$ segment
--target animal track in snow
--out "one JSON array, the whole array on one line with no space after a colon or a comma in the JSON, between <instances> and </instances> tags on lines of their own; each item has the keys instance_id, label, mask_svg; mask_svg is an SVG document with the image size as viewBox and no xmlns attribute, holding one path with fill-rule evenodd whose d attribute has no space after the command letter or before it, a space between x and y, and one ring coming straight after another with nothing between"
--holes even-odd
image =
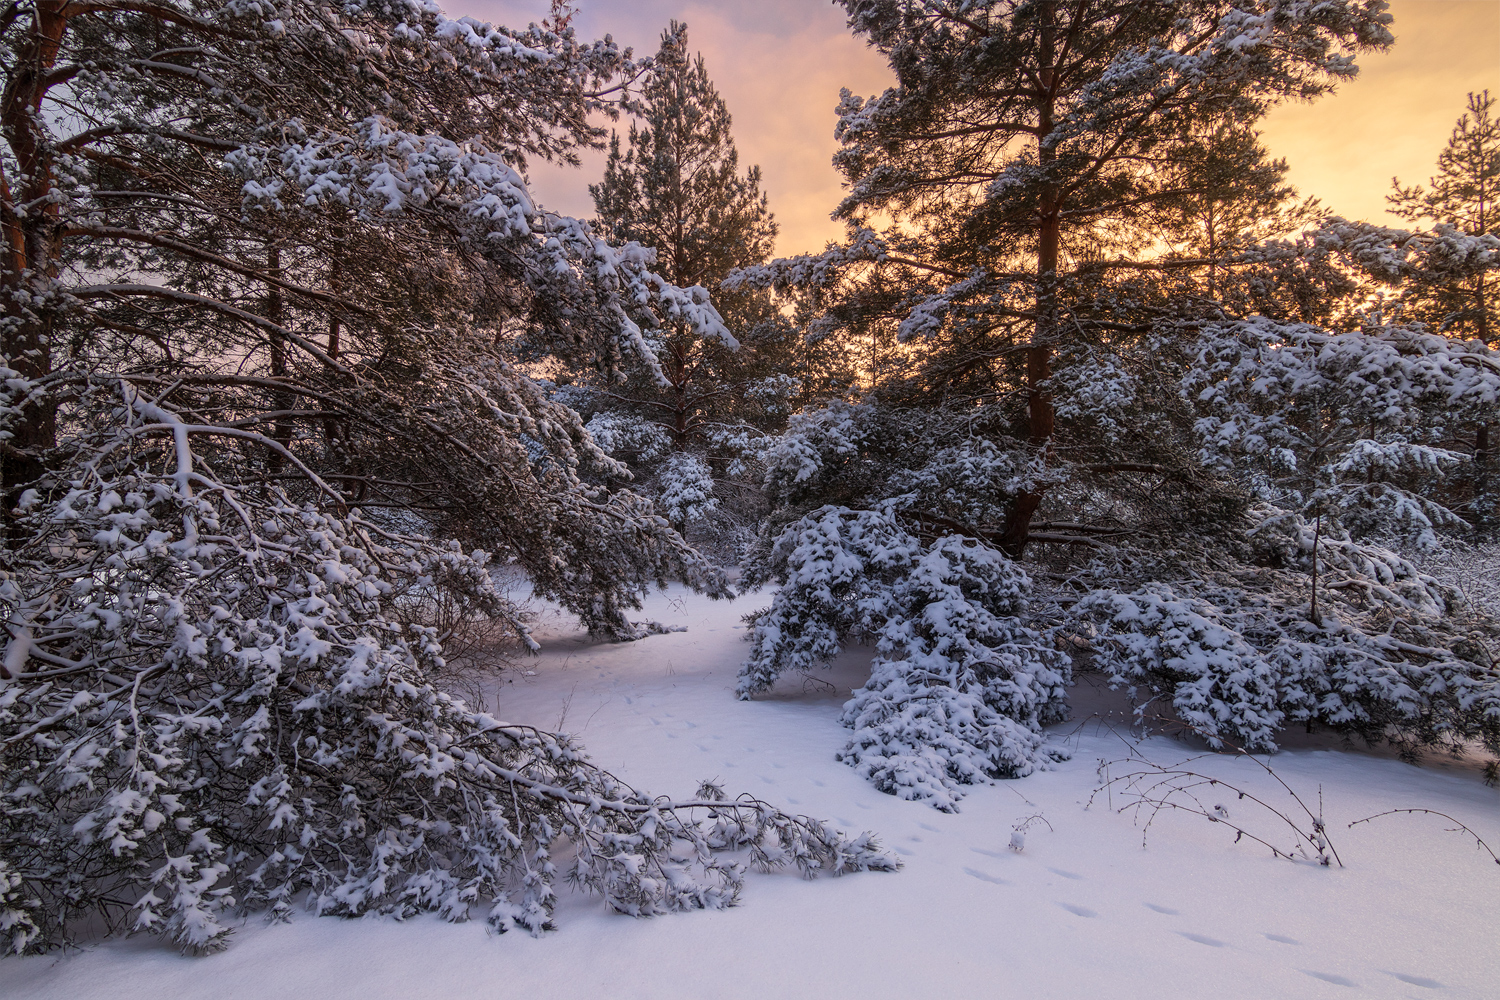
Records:
<instances>
[{"instance_id":1,"label":"animal track in snow","mask_svg":"<svg viewBox=\"0 0 1500 1000\"><path fill-rule=\"evenodd\" d=\"M1176 931L1179 935L1187 939L1203 945L1214 947L1226 947L1225 943L1209 937L1190 932L1182 931Z\"/></svg>"},{"instance_id":2,"label":"animal track in snow","mask_svg":"<svg viewBox=\"0 0 1500 1000\"><path fill-rule=\"evenodd\" d=\"M776 781L769 777L762 775L760 777L763 782L770 785L775 785Z\"/></svg>"},{"instance_id":3,"label":"animal track in snow","mask_svg":"<svg viewBox=\"0 0 1500 1000\"><path fill-rule=\"evenodd\" d=\"M896 853L905 857L910 857L914 856L914 853L898 846L893 848Z\"/></svg>"},{"instance_id":4,"label":"animal track in snow","mask_svg":"<svg viewBox=\"0 0 1500 1000\"><path fill-rule=\"evenodd\" d=\"M1298 970L1311 977L1336 985L1348 987L1357 987L1358 984L1344 977L1332 974L1303 969Z\"/></svg>"},{"instance_id":5,"label":"animal track in snow","mask_svg":"<svg viewBox=\"0 0 1500 1000\"><path fill-rule=\"evenodd\" d=\"M1292 938L1281 935L1269 933L1265 933L1264 937L1271 941L1289 945L1300 945L1300 942Z\"/></svg>"},{"instance_id":6,"label":"animal track in snow","mask_svg":"<svg viewBox=\"0 0 1500 1000\"><path fill-rule=\"evenodd\" d=\"M922 829L932 832L943 832L939 829L928 824L918 821L917 826Z\"/></svg>"},{"instance_id":7,"label":"animal track in snow","mask_svg":"<svg viewBox=\"0 0 1500 1000\"><path fill-rule=\"evenodd\" d=\"M971 850L976 853L994 858L1004 858L1008 856L1002 851L995 851L971 846Z\"/></svg>"},{"instance_id":8,"label":"animal track in snow","mask_svg":"<svg viewBox=\"0 0 1500 1000\"><path fill-rule=\"evenodd\" d=\"M836 817L836 821L842 826L847 827L851 827L855 824L845 818Z\"/></svg>"},{"instance_id":9,"label":"animal track in snow","mask_svg":"<svg viewBox=\"0 0 1500 1000\"><path fill-rule=\"evenodd\" d=\"M1008 881L969 867L963 867L963 872L970 876L983 881L998 885L1010 885Z\"/></svg>"},{"instance_id":10,"label":"animal track in snow","mask_svg":"<svg viewBox=\"0 0 1500 1000\"><path fill-rule=\"evenodd\" d=\"M1057 905L1070 912L1080 917L1091 918L1095 918L1099 916L1096 912L1084 907L1066 903L1059 902Z\"/></svg>"},{"instance_id":11,"label":"animal track in snow","mask_svg":"<svg viewBox=\"0 0 1500 1000\"><path fill-rule=\"evenodd\" d=\"M1179 911L1171 908L1151 903L1144 903L1146 907L1158 913L1168 915L1179 915Z\"/></svg>"},{"instance_id":12,"label":"animal track in snow","mask_svg":"<svg viewBox=\"0 0 1500 1000\"><path fill-rule=\"evenodd\" d=\"M1443 984L1433 979L1395 972L1387 971L1387 974L1407 984L1430 989L1434 989L1443 988Z\"/></svg>"},{"instance_id":13,"label":"animal track in snow","mask_svg":"<svg viewBox=\"0 0 1500 1000\"><path fill-rule=\"evenodd\" d=\"M1047 870L1052 873L1072 880L1082 880L1083 876L1063 870L1049 867Z\"/></svg>"},{"instance_id":14,"label":"animal track in snow","mask_svg":"<svg viewBox=\"0 0 1500 1000\"><path fill-rule=\"evenodd\" d=\"M813 778L811 780L814 785L818 787L826 787L824 782L819 779Z\"/></svg>"}]
</instances>

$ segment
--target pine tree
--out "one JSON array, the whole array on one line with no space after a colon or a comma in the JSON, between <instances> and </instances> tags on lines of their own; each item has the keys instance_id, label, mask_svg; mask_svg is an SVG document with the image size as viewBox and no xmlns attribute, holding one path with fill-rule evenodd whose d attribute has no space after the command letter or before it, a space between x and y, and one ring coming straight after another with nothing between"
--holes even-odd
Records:
<instances>
[{"instance_id":1,"label":"pine tree","mask_svg":"<svg viewBox=\"0 0 1500 1000\"><path fill-rule=\"evenodd\" d=\"M705 295L662 279L639 246L612 247L581 221L537 210L519 172L529 156L569 160L604 136L592 122L648 68L611 43L577 40L559 3L548 22L516 31L446 15L426 0L350 0L337 4L235 0L111 4L37 0L0 11L0 435L7 534L0 552L0 615L8 624L0 671L0 954L56 947L80 924L159 934L193 951L223 946L237 905L287 914L299 898L330 914L437 912L462 921L478 906L495 930L550 928L557 838L570 842L566 875L627 914L732 905L743 868L714 858L740 850L765 867L792 861L806 874L892 865L867 842L713 788L681 804L637 792L590 763L568 738L501 722L439 689L445 638L426 611L437 600L535 650L524 613L495 586L491 552L607 635L640 636L626 616L644 588L675 577L722 594L725 584L640 497L604 494L588 477L624 471L518 361L524 350L561 368L655 366L647 332L665 327L728 336Z\"/></svg>"},{"instance_id":2,"label":"pine tree","mask_svg":"<svg viewBox=\"0 0 1500 1000\"><path fill-rule=\"evenodd\" d=\"M1430 547L1467 529L1447 500L1452 470L1468 458L1450 447L1454 425L1483 413L1500 387L1496 352L1367 316L1345 333L1293 321L1330 316L1342 303L1317 302L1320 290L1353 291L1353 270L1396 284L1418 269L1470 276L1494 256L1485 238L1393 232L1335 220L1298 234L1314 209L1298 206L1253 132L1260 114L1280 99L1317 97L1354 73L1353 55L1391 44L1383 3L926 2L845 0L852 27L889 56L897 86L868 100L844 94L839 130L850 240L826 252L745 270L730 281L740 287L801 288L827 305L815 324L846 339L895 336L861 401L799 413L761 453L775 513L747 563L747 577L784 585L753 629L754 649L740 676L743 696L824 657L861 632L881 643L873 678L845 707L855 737L843 756L884 789L950 807L966 783L1045 764L1039 722L1057 717L1068 670L1041 653L1082 648L1120 684L1149 683L1202 738L1268 747L1289 720L1417 745L1478 740L1499 752L1500 671L1462 651L1460 601L1398 550ZM1025 595L1050 576L1055 603L1027 608ZM994 566L1005 587L975 588L977 565ZM1395 618L1424 644L1390 644ZM996 551L1035 561L1028 579Z\"/></svg>"},{"instance_id":3,"label":"pine tree","mask_svg":"<svg viewBox=\"0 0 1500 1000\"><path fill-rule=\"evenodd\" d=\"M840 109L838 164L850 190L838 211L855 233L850 243L823 256L741 276L742 284L818 284L839 289L828 321L849 327L881 317L896 325L914 360L894 394L906 403L983 403L986 413L964 415L965 426L988 426L1038 471L1011 496L1001 534L1006 552L1023 552L1060 459L1128 473L1163 463L1144 455L1098 453L1087 433L1075 439L1059 423L1054 397L1061 369L1094 364L1101 342L1148 328L1151 316L1170 314L1183 304L1171 295L1137 294L1135 277L1207 264L1153 257L1140 229L1154 209L1187 196L1198 180L1175 166L1233 123L1251 123L1279 99L1316 97L1355 72L1350 54L1391 44L1382 3L1357 0L1317 5L1016 0L911 4L890 0L845 0L851 26L888 56L898 86L867 100L846 93ZM882 235L867 227L882 214L898 222Z\"/></svg>"},{"instance_id":4,"label":"pine tree","mask_svg":"<svg viewBox=\"0 0 1500 1000\"><path fill-rule=\"evenodd\" d=\"M1404 187L1393 177L1394 192L1387 198L1395 213L1412 222L1431 221L1474 237L1500 233L1500 120L1491 113L1497 100L1487 92L1468 94L1466 112L1459 118L1447 145L1438 156L1437 172L1424 188L1419 185ZM1463 282L1418 282L1408 295L1418 316L1449 335L1469 335L1491 344L1500 338L1500 296L1496 295L1494 275L1482 272Z\"/></svg>"},{"instance_id":5,"label":"pine tree","mask_svg":"<svg viewBox=\"0 0 1500 1000\"><path fill-rule=\"evenodd\" d=\"M1439 153L1437 171L1425 189L1419 185L1404 187L1393 177L1394 193L1387 198L1395 212L1413 223L1428 220L1471 237L1500 236L1500 120L1492 113L1497 100L1487 91L1467 95L1467 111L1459 118L1445 148ZM1500 295L1496 288L1498 266L1474 269L1475 273L1460 277L1421 267L1408 277L1401 298L1413 315L1450 336L1473 336L1488 344L1500 343ZM1498 518L1492 437L1494 419L1480 422L1474 431L1473 520L1487 528L1493 528Z\"/></svg>"},{"instance_id":6,"label":"pine tree","mask_svg":"<svg viewBox=\"0 0 1500 1000\"><path fill-rule=\"evenodd\" d=\"M719 284L733 269L765 262L777 232L757 166L740 173L728 108L711 81L702 55L687 55L687 27L675 21L663 35L654 73L642 90L640 120L631 126L625 146L614 135L603 179L591 188L601 229L618 242L634 241L656 250L656 266L666 279L682 287L698 285L708 289L733 338L705 338L680 325L662 330L658 352L663 382L638 375L623 386L606 389L603 408L632 413L662 425L678 451L702 440L709 424L731 426L739 420L776 423L785 411L769 381L790 333L790 329L764 293L723 293Z\"/></svg>"}]
</instances>

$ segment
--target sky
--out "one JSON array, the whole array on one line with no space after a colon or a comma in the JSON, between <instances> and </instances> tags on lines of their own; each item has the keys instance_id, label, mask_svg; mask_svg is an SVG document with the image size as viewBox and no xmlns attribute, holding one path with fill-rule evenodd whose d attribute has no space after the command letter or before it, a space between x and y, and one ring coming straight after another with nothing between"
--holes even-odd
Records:
<instances>
[{"instance_id":1,"label":"sky","mask_svg":"<svg viewBox=\"0 0 1500 1000\"><path fill-rule=\"evenodd\" d=\"M610 34L642 55L656 51L662 29L674 18L689 25L689 47L704 54L709 72L733 116L733 131L742 166L758 164L779 226L778 255L817 251L843 232L828 216L842 197L841 178L833 168L835 110L841 86L863 95L879 93L894 79L882 58L846 29L841 7L819 0L578 0L575 24L581 37ZM1500 96L1500 0L1394 0L1390 6L1397 43L1388 53L1360 56L1361 74L1329 98L1277 107L1263 124L1264 140L1274 156L1286 158L1291 182L1345 217L1397 225L1384 209L1393 176L1408 184L1427 181L1470 92L1488 89ZM603 173L604 153L586 156L581 170L532 165L533 194L545 207L586 218L594 213L586 188ZM445 10L503 24L522 24L545 16L548 0L445 0Z\"/></svg>"}]
</instances>

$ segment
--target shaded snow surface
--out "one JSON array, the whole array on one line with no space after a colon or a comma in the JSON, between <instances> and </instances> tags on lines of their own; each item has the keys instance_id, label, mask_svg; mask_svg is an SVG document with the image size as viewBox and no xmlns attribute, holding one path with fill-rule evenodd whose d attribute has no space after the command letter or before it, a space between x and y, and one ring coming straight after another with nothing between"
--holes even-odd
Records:
<instances>
[{"instance_id":1,"label":"shaded snow surface","mask_svg":"<svg viewBox=\"0 0 1500 1000\"><path fill-rule=\"evenodd\" d=\"M836 694L790 677L755 702L735 701L736 668L747 652L739 616L767 602L763 595L715 603L675 589L650 601L646 615L690 630L627 644L593 644L558 617L539 631L544 654L509 671L487 699L501 717L577 733L593 756L621 777L655 793L689 795L703 777L854 830L871 829L904 857L904 871L804 881L789 873L751 877L740 908L636 920L607 913L595 898L565 896L557 910L559 930L541 938L488 935L482 922L340 920L300 914L287 926L246 919L225 953L194 960L145 937L92 946L67 955L0 961L0 997L130 1000L137 998L480 998L885 998L1490 997L1500 996L1500 868L1434 817L1392 817L1346 830L1348 821L1394 807L1427 807L1458 816L1500 851L1500 796L1470 766L1416 768L1383 756L1326 749L1288 750L1271 759L1278 773L1316 807L1319 790L1344 870L1279 860L1197 816L1159 815L1143 850L1141 829L1100 802L1085 812L1099 760L1121 757L1126 743L1097 724L1054 726L1053 739L1072 743L1074 758L1049 772L972 791L955 816L881 794L833 757L849 735L837 722L840 706L868 666L869 650L850 652L825 676L840 685ZM1287 802L1252 762L1219 757L1194 766ZM1172 740L1152 737L1138 748L1155 762L1176 763L1193 752ZM1230 801L1233 818L1285 842L1277 826ZM1036 813L1048 820L1028 825L1022 853L1009 850L1013 825Z\"/></svg>"}]
</instances>

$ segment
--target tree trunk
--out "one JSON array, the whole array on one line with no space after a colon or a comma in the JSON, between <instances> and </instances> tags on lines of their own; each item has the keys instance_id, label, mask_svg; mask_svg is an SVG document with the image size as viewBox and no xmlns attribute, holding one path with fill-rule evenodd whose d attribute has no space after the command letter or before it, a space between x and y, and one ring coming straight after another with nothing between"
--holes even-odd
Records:
<instances>
[{"instance_id":1,"label":"tree trunk","mask_svg":"<svg viewBox=\"0 0 1500 1000\"><path fill-rule=\"evenodd\" d=\"M51 344L54 322L49 298L57 275L61 236L57 223L58 207L45 198L53 183L52 165L38 116L48 85L45 78L55 65L67 27L66 0L44 0L33 5L33 26L15 55L12 78L0 100L0 129L15 161L17 190L0 164L0 226L4 239L4 267L0 282L0 313L4 319L0 350L8 366L24 379L38 379L51 373ZM56 402L45 398L31 402L11 425L11 437L0 445L0 500L7 523L20 490L46 473L43 454L56 444ZM43 205L23 215L16 206L25 203Z\"/></svg>"},{"instance_id":2,"label":"tree trunk","mask_svg":"<svg viewBox=\"0 0 1500 1000\"><path fill-rule=\"evenodd\" d=\"M1027 353L1026 381L1028 396L1029 441L1044 456L1053 436L1056 422L1053 404L1044 384L1050 375L1050 360L1058 324L1057 277L1060 249L1060 193L1051 184L1045 189L1039 210L1036 315L1033 339ZM1044 170L1055 160L1055 152L1047 140L1054 123L1055 4L1043 4L1043 21L1040 33L1040 90L1038 105L1038 161ZM1045 487L1035 485L1019 494L1009 510L999 546L1012 558L1022 557L1028 539L1030 525L1044 497Z\"/></svg>"}]
</instances>

